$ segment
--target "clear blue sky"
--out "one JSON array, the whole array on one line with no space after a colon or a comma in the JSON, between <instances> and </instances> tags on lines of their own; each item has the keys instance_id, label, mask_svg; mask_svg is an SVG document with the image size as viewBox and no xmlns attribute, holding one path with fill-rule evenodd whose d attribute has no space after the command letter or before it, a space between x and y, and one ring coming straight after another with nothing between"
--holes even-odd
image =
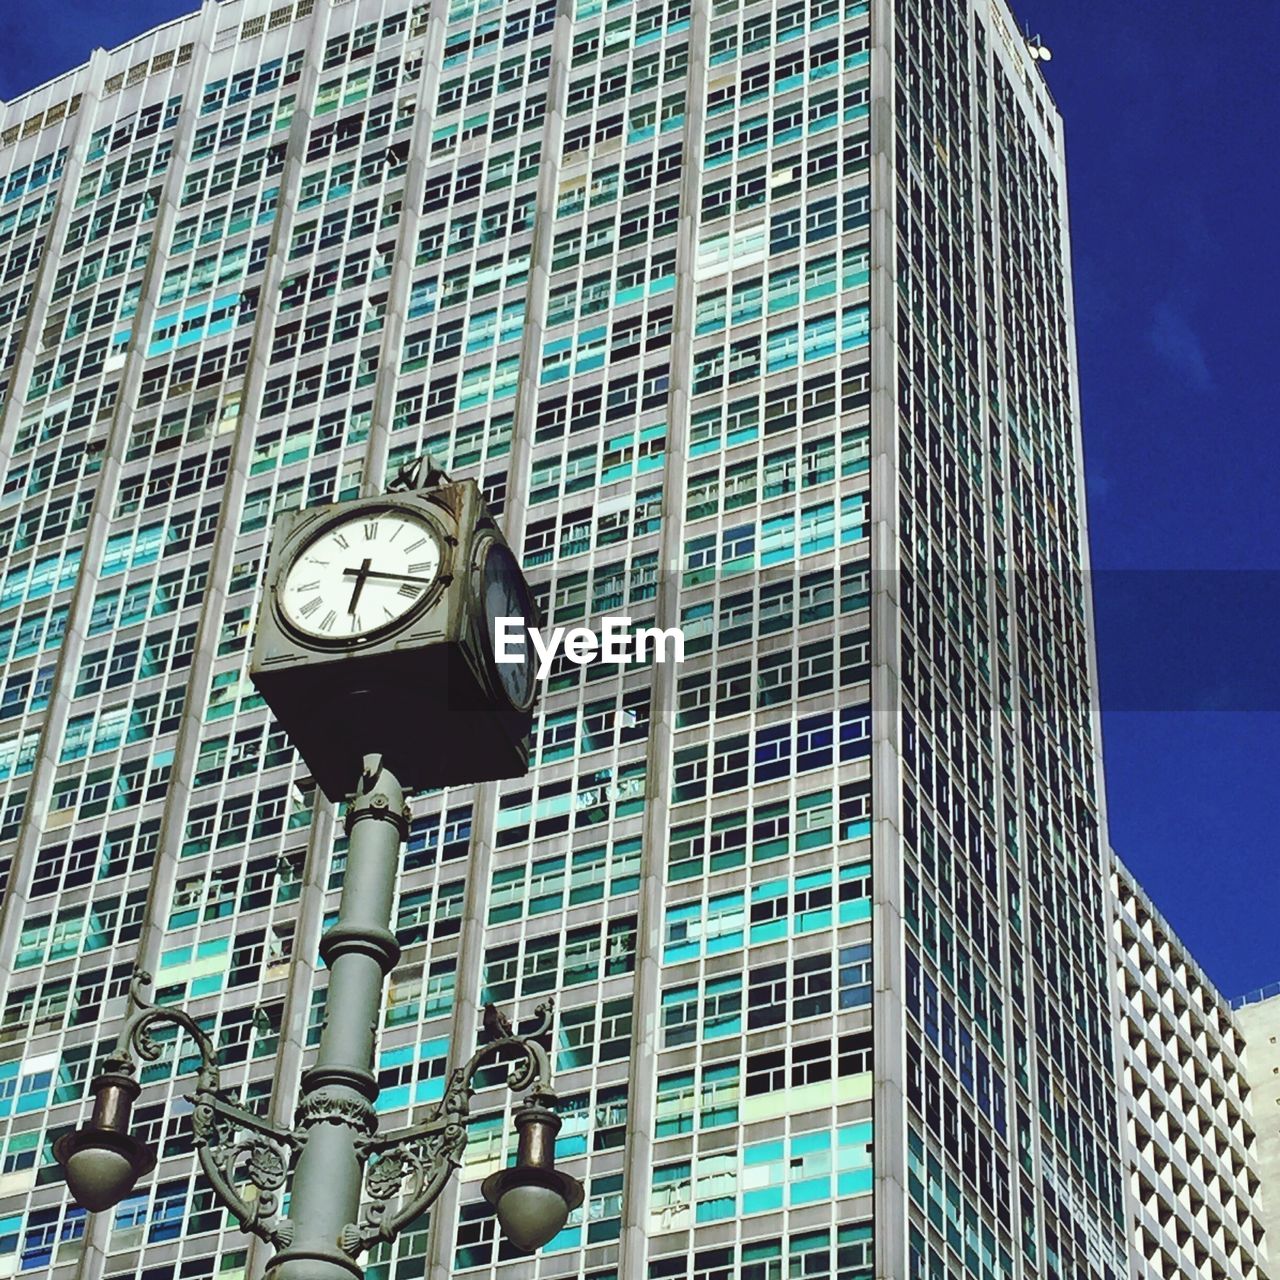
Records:
<instances>
[{"instance_id":1,"label":"clear blue sky","mask_svg":"<svg viewBox=\"0 0 1280 1280\"><path fill-rule=\"evenodd\" d=\"M1054 51L1046 76L1066 120L1080 363L1112 841L1213 979L1228 996L1280 978L1280 521L1280 423L1276 140L1280 127L1280 5L1261 0L1211 8L1179 0L1157 6L1116 4L1114 0L1018 0L1017 16ZM0 97L9 98L81 62L94 45L112 46L147 28L197 8L193 0L4 0L0 21Z\"/></svg>"},{"instance_id":2,"label":"clear blue sky","mask_svg":"<svg viewBox=\"0 0 1280 1280\"><path fill-rule=\"evenodd\" d=\"M1017 16L1053 50L1045 75L1065 120L1091 543L1103 707L1104 750L1112 842L1214 981L1229 996L1280 978L1280 418L1280 319L1275 227L1280 179L1274 161L1280 106L1274 51L1280 42L1280 7L1267 0L1212 7L1176 0L1157 6L1116 4L1114 0L1018 0Z\"/></svg>"}]
</instances>

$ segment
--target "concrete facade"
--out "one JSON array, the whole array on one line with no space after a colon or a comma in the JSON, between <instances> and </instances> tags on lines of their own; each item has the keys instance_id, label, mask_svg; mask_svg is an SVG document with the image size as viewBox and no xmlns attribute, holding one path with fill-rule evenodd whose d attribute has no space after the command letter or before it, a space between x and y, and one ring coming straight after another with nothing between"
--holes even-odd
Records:
<instances>
[{"instance_id":1,"label":"concrete facade","mask_svg":"<svg viewBox=\"0 0 1280 1280\"><path fill-rule=\"evenodd\" d=\"M1251 1117L1266 1105L1246 1068L1244 1026L1189 954L1118 857L1112 870L1116 897L1117 980L1121 998L1121 1032L1133 1275L1140 1280L1218 1280L1267 1274L1259 1146Z\"/></svg>"},{"instance_id":2,"label":"concrete facade","mask_svg":"<svg viewBox=\"0 0 1280 1280\"><path fill-rule=\"evenodd\" d=\"M1280 1253L1280 987L1273 986L1243 997L1234 1003L1235 1022L1244 1041L1243 1068L1251 1089L1250 1101L1256 1138L1257 1170L1261 1179L1260 1210L1272 1274L1276 1269L1276 1260Z\"/></svg>"}]
</instances>

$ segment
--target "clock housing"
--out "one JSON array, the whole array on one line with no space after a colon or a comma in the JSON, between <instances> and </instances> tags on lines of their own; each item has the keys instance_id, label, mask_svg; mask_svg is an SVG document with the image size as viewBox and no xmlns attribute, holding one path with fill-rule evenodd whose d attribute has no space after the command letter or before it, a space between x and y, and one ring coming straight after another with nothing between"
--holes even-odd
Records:
<instances>
[{"instance_id":1,"label":"clock housing","mask_svg":"<svg viewBox=\"0 0 1280 1280\"><path fill-rule=\"evenodd\" d=\"M477 566L491 556L518 575L509 597L527 603L530 625L537 625L536 610L515 560L474 481L466 480L418 491L402 492L285 513L274 524L250 672L251 679L288 734L325 795L338 801L355 789L365 754L379 753L406 788L417 790L519 776L527 771L536 686L526 700L510 697L511 674L497 667ZM398 526L397 543L415 529L438 540L439 564L426 552L401 566L378 541ZM316 626L298 626L298 615L316 594L323 598L306 619ZM317 580L311 570L329 574L326 591L299 592ZM377 521L375 537L358 544L354 533ZM346 611L354 594L362 626L356 627ZM327 633L318 629L327 612L339 615ZM349 530L346 549L334 542L334 531ZM414 587L413 599L398 589L405 584ZM307 564L308 555L328 564Z\"/></svg>"}]
</instances>

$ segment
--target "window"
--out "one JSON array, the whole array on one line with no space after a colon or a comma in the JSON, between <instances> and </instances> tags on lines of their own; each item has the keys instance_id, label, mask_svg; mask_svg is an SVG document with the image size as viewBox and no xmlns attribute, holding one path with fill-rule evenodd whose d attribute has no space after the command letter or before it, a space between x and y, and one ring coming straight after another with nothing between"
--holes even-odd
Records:
<instances>
[{"instance_id":1,"label":"window","mask_svg":"<svg viewBox=\"0 0 1280 1280\"><path fill-rule=\"evenodd\" d=\"M659 1138L692 1132L694 1125L694 1072L682 1072L659 1077L657 1088L657 1101L655 1115L655 1136Z\"/></svg>"},{"instance_id":2,"label":"window","mask_svg":"<svg viewBox=\"0 0 1280 1280\"><path fill-rule=\"evenodd\" d=\"M400 900L396 926L396 937L401 946L409 946L424 941L429 937L430 927L432 890L429 888L403 893Z\"/></svg>"},{"instance_id":3,"label":"window","mask_svg":"<svg viewBox=\"0 0 1280 1280\"><path fill-rule=\"evenodd\" d=\"M841 948L839 954L839 976L840 992L839 1001L841 1009L864 1007L872 1002L872 976L871 943Z\"/></svg>"},{"instance_id":4,"label":"window","mask_svg":"<svg viewBox=\"0 0 1280 1280\"><path fill-rule=\"evenodd\" d=\"M873 1051L873 1033L869 1030L840 1036L837 1043L837 1070L841 1077L866 1073L872 1071Z\"/></svg>"},{"instance_id":5,"label":"window","mask_svg":"<svg viewBox=\"0 0 1280 1280\"><path fill-rule=\"evenodd\" d=\"M619 1173L592 1178L589 1185L586 1212L588 1244L596 1244L618 1239L620 1232L623 1175Z\"/></svg>"},{"instance_id":6,"label":"window","mask_svg":"<svg viewBox=\"0 0 1280 1280\"><path fill-rule=\"evenodd\" d=\"M829 1013L831 1009L831 992L832 980L830 955L823 953L797 958L794 965L792 1018L803 1018Z\"/></svg>"},{"instance_id":7,"label":"window","mask_svg":"<svg viewBox=\"0 0 1280 1280\"><path fill-rule=\"evenodd\" d=\"M698 988L696 984L666 989L662 994L663 1047L667 1048L695 1042L697 1031L698 1001Z\"/></svg>"},{"instance_id":8,"label":"window","mask_svg":"<svg viewBox=\"0 0 1280 1280\"><path fill-rule=\"evenodd\" d=\"M734 976L706 982L704 1018L704 1040L736 1034L741 1031L742 985L741 977Z\"/></svg>"},{"instance_id":9,"label":"window","mask_svg":"<svg viewBox=\"0 0 1280 1280\"><path fill-rule=\"evenodd\" d=\"M688 1224L692 1197L692 1178L690 1161L654 1167L651 1188L651 1229L655 1232L666 1232Z\"/></svg>"},{"instance_id":10,"label":"window","mask_svg":"<svg viewBox=\"0 0 1280 1280\"><path fill-rule=\"evenodd\" d=\"M595 1060L602 1062L625 1058L629 1052L631 1029L631 1005L630 996L608 1001L600 1008L593 1004L564 1010L559 1019L556 1064L558 1071L589 1065Z\"/></svg>"},{"instance_id":11,"label":"window","mask_svg":"<svg viewBox=\"0 0 1280 1280\"><path fill-rule=\"evenodd\" d=\"M715 896L706 904L705 913L701 900L668 908L667 916L666 943L663 954L664 961L669 963L703 954L712 955L724 953L742 946L745 915L744 895L740 893Z\"/></svg>"},{"instance_id":12,"label":"window","mask_svg":"<svg viewBox=\"0 0 1280 1280\"><path fill-rule=\"evenodd\" d=\"M797 1087L829 1080L832 1074L831 1047L829 1041L821 1040L793 1046L792 1055L791 1085Z\"/></svg>"},{"instance_id":13,"label":"window","mask_svg":"<svg viewBox=\"0 0 1280 1280\"><path fill-rule=\"evenodd\" d=\"M702 1129L737 1123L739 1114L738 1105L741 1091L739 1065L737 1060L717 1065L707 1065L703 1071L699 1102L699 1124Z\"/></svg>"},{"instance_id":14,"label":"window","mask_svg":"<svg viewBox=\"0 0 1280 1280\"><path fill-rule=\"evenodd\" d=\"M40 1131L13 1134L4 1145L2 1170L5 1175L22 1172L34 1168L40 1147Z\"/></svg>"},{"instance_id":15,"label":"window","mask_svg":"<svg viewBox=\"0 0 1280 1280\"><path fill-rule=\"evenodd\" d=\"M732 1217L735 1213L739 1158L736 1151L701 1155L696 1164L697 1177L694 1194L696 1205L696 1221L701 1222L714 1221Z\"/></svg>"},{"instance_id":16,"label":"window","mask_svg":"<svg viewBox=\"0 0 1280 1280\"><path fill-rule=\"evenodd\" d=\"M749 972L748 1025L750 1029L779 1025L787 1020L787 980L785 962L753 967Z\"/></svg>"}]
</instances>

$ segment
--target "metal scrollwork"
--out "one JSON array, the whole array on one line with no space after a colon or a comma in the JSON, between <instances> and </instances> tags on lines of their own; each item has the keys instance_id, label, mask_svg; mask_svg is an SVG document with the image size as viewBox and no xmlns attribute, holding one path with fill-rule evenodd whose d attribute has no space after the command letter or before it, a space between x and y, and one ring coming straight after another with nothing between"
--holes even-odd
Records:
<instances>
[{"instance_id":1,"label":"metal scrollwork","mask_svg":"<svg viewBox=\"0 0 1280 1280\"><path fill-rule=\"evenodd\" d=\"M545 1077L532 1053L513 1063L508 1074L507 1084L509 1089L514 1092L522 1091L528 1088L537 1080Z\"/></svg>"},{"instance_id":2,"label":"metal scrollwork","mask_svg":"<svg viewBox=\"0 0 1280 1280\"><path fill-rule=\"evenodd\" d=\"M460 1162L467 1138L465 1126L449 1120L443 1123L433 1120L417 1129L394 1135L375 1144L379 1149L372 1153L366 1168L365 1186L369 1199L364 1207L360 1224L349 1224L342 1233L341 1246L352 1258L379 1243L394 1240L408 1223L415 1219L437 1198ZM400 1200L400 1207L392 1213L392 1205Z\"/></svg>"},{"instance_id":3,"label":"metal scrollwork","mask_svg":"<svg viewBox=\"0 0 1280 1280\"><path fill-rule=\"evenodd\" d=\"M114 1057L118 1060L128 1062L130 1049L146 1062L155 1062L162 1056L164 1045L151 1034L154 1028L164 1025L171 1025L187 1032L196 1042L201 1058L201 1076L209 1074L215 1088L218 1077L214 1047L208 1036L188 1014L179 1009L156 1006L145 997L144 990L154 981L149 973L139 970L134 973L130 986L130 998L136 1010L126 1022L119 1036Z\"/></svg>"},{"instance_id":4,"label":"metal scrollwork","mask_svg":"<svg viewBox=\"0 0 1280 1280\"><path fill-rule=\"evenodd\" d=\"M221 1089L216 1053L211 1039L188 1014L180 1010L157 1006L146 999L143 990L151 984L151 975L139 970L133 977L130 993L135 1009L122 1028L114 1053L107 1059L106 1067L134 1072L130 1050L147 1063L160 1059L164 1045L152 1034L156 1028L170 1024L189 1034L197 1045L201 1060L195 1091L188 1099L193 1103L193 1131L199 1159L220 1200L228 1207L242 1228L277 1246L287 1245L293 1227L279 1218L280 1194L286 1180L291 1154L298 1144L292 1134L273 1125L233 1102ZM258 1191L252 1202L243 1198L235 1183L246 1180Z\"/></svg>"},{"instance_id":5,"label":"metal scrollwork","mask_svg":"<svg viewBox=\"0 0 1280 1280\"><path fill-rule=\"evenodd\" d=\"M277 1220L280 1207L280 1193L285 1183L289 1162L289 1146L260 1132L243 1135L238 1118L230 1116L217 1104L209 1105L202 1099L197 1101L197 1113L204 1111L206 1133L202 1143L197 1129L198 1150L202 1166L219 1197L228 1207L243 1229L275 1244L284 1244L283 1222ZM257 1190L257 1196L247 1201L237 1189L236 1182L246 1178Z\"/></svg>"},{"instance_id":6,"label":"metal scrollwork","mask_svg":"<svg viewBox=\"0 0 1280 1280\"><path fill-rule=\"evenodd\" d=\"M352 1258L377 1244L394 1240L402 1230L435 1202L461 1161L468 1137L466 1125L478 1070L513 1050L519 1055L509 1070L506 1084L513 1092L550 1090L550 1065L546 1051L537 1040L550 1032L555 1002L550 999L536 1008L537 1025L526 1035L517 1035L510 1022L491 1005L485 1007L484 1027L490 1039L479 1047L465 1065L451 1071L442 1097L425 1123L408 1130L367 1139L357 1145L362 1156L366 1158L365 1189L368 1195L359 1224L349 1224L342 1229L340 1247ZM392 1213L392 1204L398 1200L400 1206Z\"/></svg>"}]
</instances>

